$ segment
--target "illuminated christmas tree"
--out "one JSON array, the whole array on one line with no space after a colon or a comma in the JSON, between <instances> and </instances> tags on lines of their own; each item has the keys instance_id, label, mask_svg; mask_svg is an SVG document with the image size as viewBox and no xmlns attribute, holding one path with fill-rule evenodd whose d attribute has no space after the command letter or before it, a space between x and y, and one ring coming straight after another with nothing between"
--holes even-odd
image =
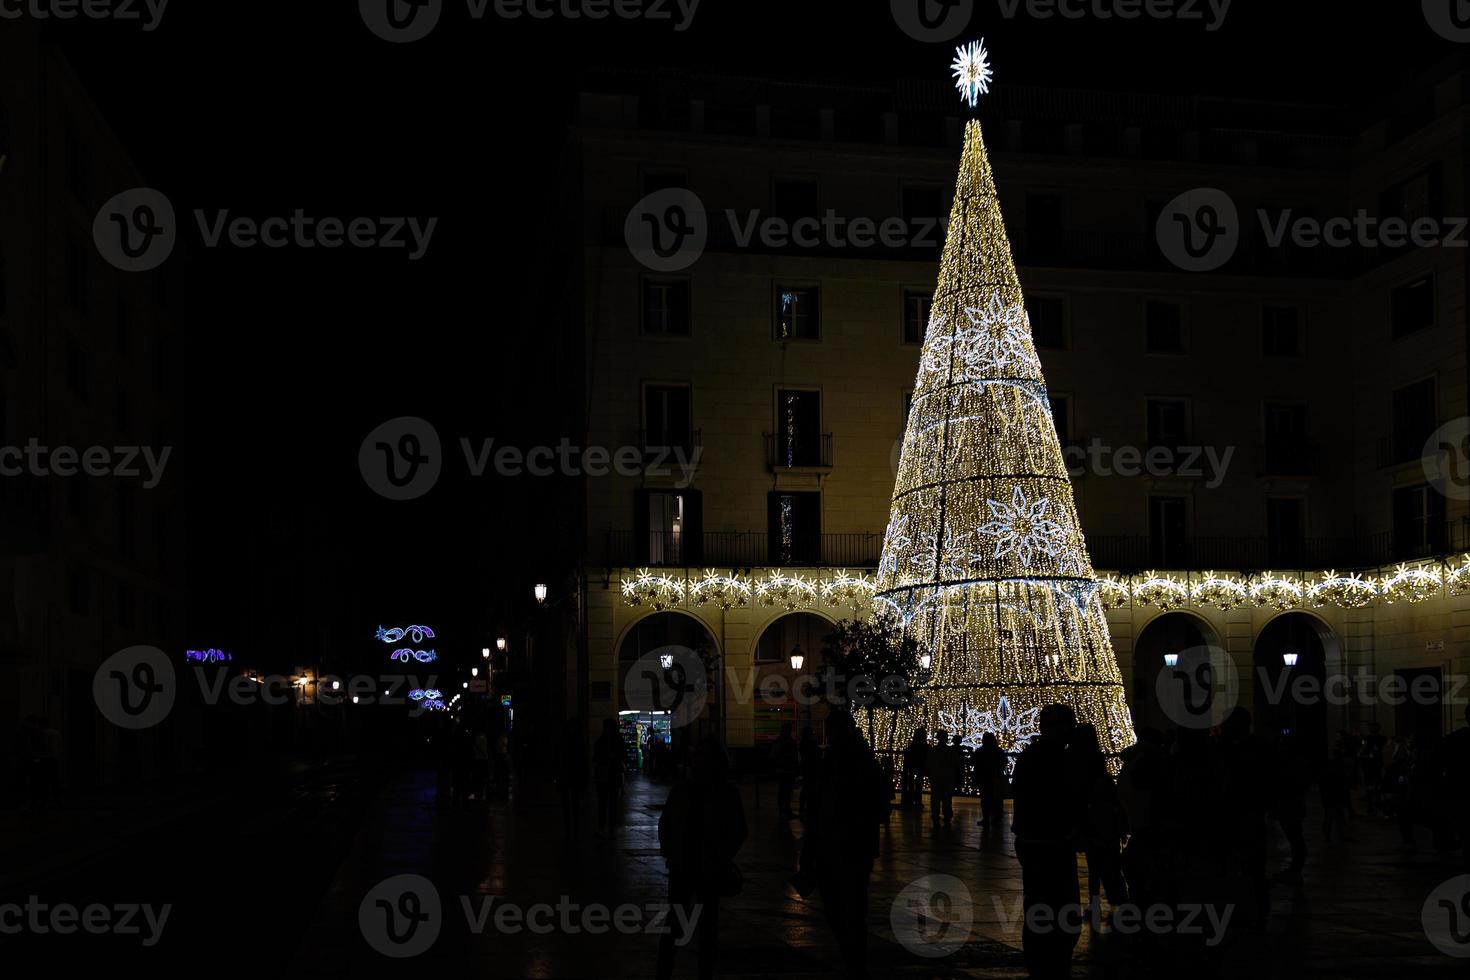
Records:
<instances>
[{"instance_id":1,"label":"illuminated christmas tree","mask_svg":"<svg viewBox=\"0 0 1470 980\"><path fill-rule=\"evenodd\" d=\"M963 745L978 746L985 732L995 732L1004 750L1015 754L1036 734L1039 710L1052 702L1072 705L1078 720L1096 726L1103 751L1112 759L1135 738L1097 584L1081 529L979 123L967 123L957 187L907 426L878 577L877 609L897 616L931 659L933 678L924 691L923 704L900 715L896 730L871 732L875 746L901 749L919 724L955 733ZM969 45L954 63L959 87L971 105L987 89L990 73L983 45Z\"/></svg>"}]
</instances>

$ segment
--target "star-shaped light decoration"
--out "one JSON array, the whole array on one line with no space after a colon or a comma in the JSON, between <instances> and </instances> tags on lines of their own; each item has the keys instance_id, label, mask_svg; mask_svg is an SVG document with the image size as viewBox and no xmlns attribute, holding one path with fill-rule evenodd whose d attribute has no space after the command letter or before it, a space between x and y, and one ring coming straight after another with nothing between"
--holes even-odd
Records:
<instances>
[{"instance_id":1,"label":"star-shaped light decoration","mask_svg":"<svg viewBox=\"0 0 1470 980\"><path fill-rule=\"evenodd\" d=\"M951 67L956 80L956 86L964 100L973 108L976 104L980 95L988 93L990 83L993 77L988 54L983 40L958 47L956 54L956 58Z\"/></svg>"},{"instance_id":2,"label":"star-shaped light decoration","mask_svg":"<svg viewBox=\"0 0 1470 980\"><path fill-rule=\"evenodd\" d=\"M1023 566L1030 567L1034 557L1038 552L1054 558L1065 541L1066 531L1061 525L1047 517L1050 501L1042 497L1030 502L1021 488L1016 486L1010 504L992 500L987 501L993 521L982 526L977 530L984 535L998 538L993 557L999 559L1014 552Z\"/></svg>"},{"instance_id":3,"label":"star-shaped light decoration","mask_svg":"<svg viewBox=\"0 0 1470 980\"><path fill-rule=\"evenodd\" d=\"M1001 748L1008 753L1018 752L1029 744L1039 733L1039 708L1032 708L1017 712L1013 710L1006 696L1002 696L995 711L983 711L964 703L953 713L941 710L938 714L941 727L957 735L961 745L974 749L981 748L984 734L991 733L996 735Z\"/></svg>"}]
</instances>

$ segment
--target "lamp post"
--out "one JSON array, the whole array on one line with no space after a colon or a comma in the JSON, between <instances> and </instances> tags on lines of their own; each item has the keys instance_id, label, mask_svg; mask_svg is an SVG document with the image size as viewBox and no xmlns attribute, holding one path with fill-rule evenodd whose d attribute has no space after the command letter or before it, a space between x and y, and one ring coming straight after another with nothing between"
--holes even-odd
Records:
<instances>
[{"instance_id":1,"label":"lamp post","mask_svg":"<svg viewBox=\"0 0 1470 980\"><path fill-rule=\"evenodd\" d=\"M549 590L547 585L542 583L537 583L534 587L533 592L536 602L544 605L547 599Z\"/></svg>"},{"instance_id":2,"label":"lamp post","mask_svg":"<svg viewBox=\"0 0 1470 980\"><path fill-rule=\"evenodd\" d=\"M1163 657L1165 666L1172 669L1178 666L1180 655L1176 652L1165 652Z\"/></svg>"},{"instance_id":3,"label":"lamp post","mask_svg":"<svg viewBox=\"0 0 1470 980\"><path fill-rule=\"evenodd\" d=\"M504 653L507 648L507 639L503 636L498 636L495 642L497 651Z\"/></svg>"}]
</instances>

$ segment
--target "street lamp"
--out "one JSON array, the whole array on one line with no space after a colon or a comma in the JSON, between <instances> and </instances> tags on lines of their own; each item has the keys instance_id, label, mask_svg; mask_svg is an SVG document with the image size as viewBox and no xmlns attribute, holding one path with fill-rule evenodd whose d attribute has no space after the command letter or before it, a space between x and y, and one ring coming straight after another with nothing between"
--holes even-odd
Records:
<instances>
[{"instance_id":1,"label":"street lamp","mask_svg":"<svg viewBox=\"0 0 1470 980\"><path fill-rule=\"evenodd\" d=\"M496 638L496 649L500 652L505 652L507 645L507 640L505 636L501 636Z\"/></svg>"},{"instance_id":2,"label":"street lamp","mask_svg":"<svg viewBox=\"0 0 1470 980\"><path fill-rule=\"evenodd\" d=\"M920 669L926 672L930 670L932 665L932 655L928 653L925 653L920 656Z\"/></svg>"},{"instance_id":3,"label":"street lamp","mask_svg":"<svg viewBox=\"0 0 1470 980\"><path fill-rule=\"evenodd\" d=\"M484 647L486 648L482 648L481 655L483 659L488 660L491 652L489 647Z\"/></svg>"},{"instance_id":4,"label":"street lamp","mask_svg":"<svg viewBox=\"0 0 1470 980\"><path fill-rule=\"evenodd\" d=\"M1293 651L1283 652L1283 663L1288 668L1294 667L1298 664L1299 658L1299 653Z\"/></svg>"},{"instance_id":5,"label":"street lamp","mask_svg":"<svg viewBox=\"0 0 1470 980\"><path fill-rule=\"evenodd\" d=\"M534 593L535 599L538 604L545 604L548 594L548 585L539 583L534 586Z\"/></svg>"},{"instance_id":6,"label":"street lamp","mask_svg":"<svg viewBox=\"0 0 1470 980\"><path fill-rule=\"evenodd\" d=\"M480 669L476 667L472 667L470 671L472 678L477 677Z\"/></svg>"},{"instance_id":7,"label":"street lamp","mask_svg":"<svg viewBox=\"0 0 1470 980\"><path fill-rule=\"evenodd\" d=\"M1164 662L1166 667L1171 668L1177 667L1179 662L1179 654L1176 652L1166 652L1164 655Z\"/></svg>"},{"instance_id":8,"label":"street lamp","mask_svg":"<svg viewBox=\"0 0 1470 980\"><path fill-rule=\"evenodd\" d=\"M800 671L804 664L805 656L799 643L791 649L789 660L791 667L794 671Z\"/></svg>"}]
</instances>

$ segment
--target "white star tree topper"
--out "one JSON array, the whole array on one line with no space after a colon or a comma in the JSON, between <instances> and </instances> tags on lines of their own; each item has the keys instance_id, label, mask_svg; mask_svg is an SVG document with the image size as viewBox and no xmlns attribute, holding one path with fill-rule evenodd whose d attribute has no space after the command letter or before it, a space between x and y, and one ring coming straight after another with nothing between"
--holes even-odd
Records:
<instances>
[{"instance_id":1,"label":"white star tree topper","mask_svg":"<svg viewBox=\"0 0 1470 980\"><path fill-rule=\"evenodd\" d=\"M956 80L956 86L964 100L972 107L976 106L979 96L988 93L993 74L989 61L989 56L983 39L957 48L956 57L951 67Z\"/></svg>"}]
</instances>

